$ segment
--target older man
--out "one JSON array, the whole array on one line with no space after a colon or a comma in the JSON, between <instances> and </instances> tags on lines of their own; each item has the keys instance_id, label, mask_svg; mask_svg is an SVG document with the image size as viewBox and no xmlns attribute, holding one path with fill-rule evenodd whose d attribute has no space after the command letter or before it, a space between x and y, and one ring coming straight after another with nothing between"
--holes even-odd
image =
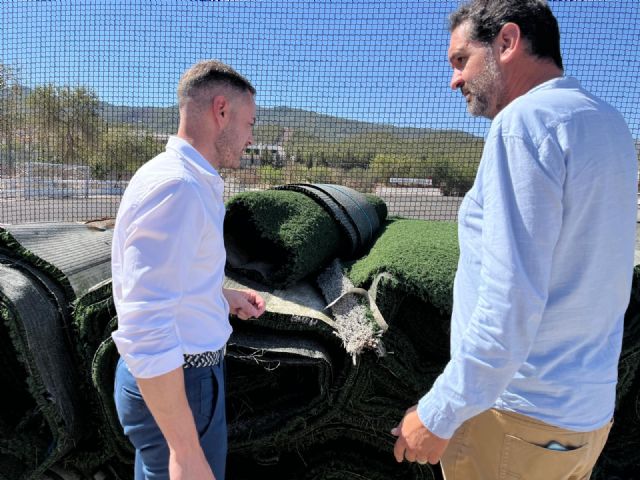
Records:
<instances>
[{"instance_id":1,"label":"older man","mask_svg":"<svg viewBox=\"0 0 640 480\"><path fill-rule=\"evenodd\" d=\"M621 115L614 108L584 90L576 78L564 77L557 21L543 0L474 0L451 15L449 59L453 69L451 87L463 93L470 113L493 119L475 181L459 210L460 258L454 286L454 302L451 332L451 361L429 391L392 432L398 436L394 451L397 461L440 462L446 480L516 478L532 480L587 479L607 439L613 416L624 313L628 304L633 262L636 219L637 163L632 137Z\"/></svg>"},{"instance_id":2,"label":"older man","mask_svg":"<svg viewBox=\"0 0 640 480\"><path fill-rule=\"evenodd\" d=\"M116 372L115 393L116 407L125 432L136 449L135 479L207 480L224 479L227 447L223 365L224 347L231 332L228 316L230 312L242 319L262 315L265 301L255 292L223 289L226 256L223 240L223 181L217 170L221 168L238 168L242 151L252 142L252 130L255 120L255 90L247 80L228 66L216 61L203 61L185 71L178 85L180 121L177 135L170 138L165 151L141 167L131 180L121 202L114 231L112 259L113 293L118 316L118 328L112 335L121 356Z\"/></svg>"}]
</instances>

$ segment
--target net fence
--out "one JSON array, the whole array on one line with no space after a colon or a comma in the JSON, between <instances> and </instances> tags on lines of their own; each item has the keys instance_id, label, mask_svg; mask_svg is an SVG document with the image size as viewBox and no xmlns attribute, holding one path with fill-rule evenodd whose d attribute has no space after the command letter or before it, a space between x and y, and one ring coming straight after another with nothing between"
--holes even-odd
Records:
<instances>
[{"instance_id":1,"label":"net fence","mask_svg":"<svg viewBox=\"0 0 640 480\"><path fill-rule=\"evenodd\" d=\"M0 4L2 23L0 50L0 223L84 220L114 216L126 184L137 168L162 150L169 135L176 131L178 116L174 91L181 72L200 59L217 58L239 70L256 85L258 110L253 145L244 153L241 169L222 172L226 182L226 199L238 192L293 182L317 182L342 184L384 198L391 215L429 219L455 219L461 198L472 184L490 122L469 116L462 96L449 88L451 72L446 53L449 40L447 18L460 2L411 0L265 1L134 1L62 0L53 1L3 0ZM565 73L577 77L586 88L614 105L624 115L636 139L640 138L640 59L640 7L637 0L575 1L549 1L560 23Z\"/></svg>"}]
</instances>

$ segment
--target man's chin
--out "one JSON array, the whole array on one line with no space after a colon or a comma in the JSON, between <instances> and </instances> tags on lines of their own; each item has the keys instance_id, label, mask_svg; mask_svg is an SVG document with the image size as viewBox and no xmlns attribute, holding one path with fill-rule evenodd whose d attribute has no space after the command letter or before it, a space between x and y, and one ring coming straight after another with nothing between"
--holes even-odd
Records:
<instances>
[{"instance_id":1,"label":"man's chin","mask_svg":"<svg viewBox=\"0 0 640 480\"><path fill-rule=\"evenodd\" d=\"M483 105L479 105L478 103L473 101L469 101L467 104L467 108L468 112L471 116L478 117L487 117L487 112L488 108L487 107Z\"/></svg>"},{"instance_id":2,"label":"man's chin","mask_svg":"<svg viewBox=\"0 0 640 480\"><path fill-rule=\"evenodd\" d=\"M232 161L225 167L229 169L235 169L233 170L240 168L241 161L239 159L236 161Z\"/></svg>"},{"instance_id":3,"label":"man's chin","mask_svg":"<svg viewBox=\"0 0 640 480\"><path fill-rule=\"evenodd\" d=\"M236 169L240 168L241 160L242 159L236 159L228 158L226 159L221 164L221 168L230 169Z\"/></svg>"}]
</instances>

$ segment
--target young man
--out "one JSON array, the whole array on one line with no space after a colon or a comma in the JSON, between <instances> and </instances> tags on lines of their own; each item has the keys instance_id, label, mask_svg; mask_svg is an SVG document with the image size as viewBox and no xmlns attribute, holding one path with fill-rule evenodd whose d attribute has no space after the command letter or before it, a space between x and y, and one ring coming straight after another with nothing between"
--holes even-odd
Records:
<instances>
[{"instance_id":1,"label":"young man","mask_svg":"<svg viewBox=\"0 0 640 480\"><path fill-rule=\"evenodd\" d=\"M493 119L474 186L466 195L459 212L460 258L454 286L454 303L451 332L451 361L426 395L408 411L393 433L398 436L394 451L397 461L440 462L446 480L514 478L539 479L587 479L607 439L614 409L619 354L633 268L637 186L637 161L632 137L620 113L583 89L576 79L563 76L558 25L545 0L473 0L451 15L449 59L454 71L450 87L463 93L470 113Z\"/></svg>"},{"instance_id":2,"label":"young man","mask_svg":"<svg viewBox=\"0 0 640 480\"><path fill-rule=\"evenodd\" d=\"M228 66L216 61L203 61L186 70L178 85L180 120L177 135L170 138L165 151L141 167L132 178L122 199L115 225L112 254L113 293L118 316L118 328L112 335L122 359L117 366L114 395L119 416L125 432L136 449L135 479L207 480L224 479L227 447L223 367L224 347L231 333L228 315L232 313L243 319L261 316L265 307L264 301L256 292L223 289L226 256L223 240L223 182L218 173L219 168L238 168L242 151L252 142L252 130L255 120L255 90L247 80Z\"/></svg>"}]
</instances>

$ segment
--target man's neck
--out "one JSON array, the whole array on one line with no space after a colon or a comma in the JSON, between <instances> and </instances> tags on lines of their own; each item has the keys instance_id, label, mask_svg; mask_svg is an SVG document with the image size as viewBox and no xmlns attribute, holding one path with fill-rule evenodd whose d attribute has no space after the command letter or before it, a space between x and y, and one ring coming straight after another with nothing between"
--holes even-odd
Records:
<instances>
[{"instance_id":1,"label":"man's neck","mask_svg":"<svg viewBox=\"0 0 640 480\"><path fill-rule=\"evenodd\" d=\"M201 138L200 129L196 128L191 128L187 123L181 121L176 136L188 143L206 160L217 170L218 166L215 160L215 155L212 151L212 147L211 142L204 141L207 139Z\"/></svg>"},{"instance_id":2,"label":"man's neck","mask_svg":"<svg viewBox=\"0 0 640 480\"><path fill-rule=\"evenodd\" d=\"M534 88L548 81L563 76L563 70L556 66L553 62L534 58L528 58L524 64L514 69L511 78L507 79L508 90L504 107L520 96L525 94Z\"/></svg>"}]
</instances>

